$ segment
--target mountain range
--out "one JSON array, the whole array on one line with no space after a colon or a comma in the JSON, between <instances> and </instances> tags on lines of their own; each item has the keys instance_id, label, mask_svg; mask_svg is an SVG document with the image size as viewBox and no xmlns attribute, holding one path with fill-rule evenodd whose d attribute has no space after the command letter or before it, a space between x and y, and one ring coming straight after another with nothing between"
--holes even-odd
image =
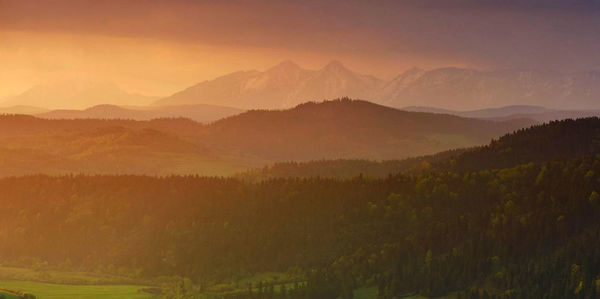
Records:
<instances>
[{"instance_id":1,"label":"mountain range","mask_svg":"<svg viewBox=\"0 0 600 299\"><path fill-rule=\"evenodd\" d=\"M302 103L344 97L356 98L396 108L411 106L440 108L459 111L506 106L542 106L557 110L579 110L600 109L600 71L561 72L540 70L484 70L450 67L427 70L412 68L389 80L384 80L350 70L339 61L332 61L319 70L306 70L291 61L285 61L264 71L239 71L199 83L166 97L152 97L126 92L113 83L80 81L58 83L51 85L38 85L23 93L0 101L0 106L32 106L47 109L85 109L93 106L106 104L124 106L181 106L206 105L232 107L240 109L288 109Z\"/></svg>"},{"instance_id":2,"label":"mountain range","mask_svg":"<svg viewBox=\"0 0 600 299\"><path fill-rule=\"evenodd\" d=\"M332 61L320 70L307 70L290 61L286 61L265 71L245 71L232 73L215 79L199 83L165 98L158 100L155 105L206 104L221 105L251 109L280 109L289 108L304 102L342 97L358 98L393 107L420 106L430 106L458 110L475 109L512 105L536 105L570 110L600 108L600 71L590 71L571 73L537 70L499 70L489 71L449 67L430 70L413 68L402 73L390 80L384 80L352 71L338 61Z\"/></svg>"},{"instance_id":3,"label":"mountain range","mask_svg":"<svg viewBox=\"0 0 600 299\"><path fill-rule=\"evenodd\" d=\"M74 120L57 119L53 120L21 115L0 115L0 176L40 173L124 173L157 175L182 174L222 175L284 161L304 161L324 159L399 159L463 147L485 144L491 139L535 123L527 119L514 119L506 121L495 121L466 118L451 115L404 111L363 101L343 99L318 103L306 103L291 109L277 111L253 110L225 118L209 124L204 124L181 118L157 119L151 121L82 119Z\"/></svg>"},{"instance_id":4,"label":"mountain range","mask_svg":"<svg viewBox=\"0 0 600 299\"><path fill-rule=\"evenodd\" d=\"M355 73L348 69L338 61L332 61L321 69L316 71L303 69L291 61L285 61L265 71L245 71L232 73L209 81L204 81L156 102L155 105L175 105L199 103L256 109L283 109L292 107L304 102L329 99L350 96L354 98L369 99L373 97L373 93L384 82L374 77Z\"/></svg>"}]
</instances>

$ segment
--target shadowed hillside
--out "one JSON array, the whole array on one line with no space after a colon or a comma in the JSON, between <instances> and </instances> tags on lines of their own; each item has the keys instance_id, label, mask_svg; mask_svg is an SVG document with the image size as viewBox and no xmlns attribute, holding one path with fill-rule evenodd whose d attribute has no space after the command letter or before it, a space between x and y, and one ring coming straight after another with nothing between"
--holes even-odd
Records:
<instances>
[{"instance_id":1,"label":"shadowed hillside","mask_svg":"<svg viewBox=\"0 0 600 299\"><path fill-rule=\"evenodd\" d=\"M407 112L363 101L343 99L318 103L306 103L289 110L277 111L254 110L219 121L209 126L207 139L212 143L231 149L242 149L248 153L274 160L304 160L328 158L337 159L397 159L433 153L455 148L484 144L496 136L530 125L534 122L526 119L499 122L461 118L456 116Z\"/></svg>"},{"instance_id":2,"label":"shadowed hillside","mask_svg":"<svg viewBox=\"0 0 600 299\"><path fill-rule=\"evenodd\" d=\"M48 266L87 271L103 269L142 279L169 275L188 278L187 284L174 284L171 290L199 296L205 289L225 284L217 295L230 299L257 298L267 293L272 298L352 298L353 290L368 286L385 299L411 294L435 297L457 292L461 298L491 298L510 299L543 298L559 299L576 292L582 296L566 298L595 298L599 259L600 165L597 146L590 147L600 135L600 122L597 118L553 123L519 131L472 152L457 153L459 158L446 157L448 169L375 179L355 178L343 180L286 178L273 179L254 184L231 178L120 176L32 176L1 179L0 217L11 220L0 227L0 257L4 263L26 266L41 260ZM508 168L487 168L488 160L502 154L508 147L517 153L538 152L537 159L514 160ZM282 280L270 281L265 288L262 281L241 285L229 282L261 273L285 273ZM481 167L479 171L465 171L460 166L460 157L472 157L470 162ZM561 134L572 136L567 146L554 137ZM275 285L282 287L280 292L264 291Z\"/></svg>"},{"instance_id":3,"label":"shadowed hillside","mask_svg":"<svg viewBox=\"0 0 600 299\"><path fill-rule=\"evenodd\" d=\"M237 174L239 178L249 181L260 181L269 179L297 177L312 178L320 177L329 178L350 178L360 176L375 178L384 178L397 173L418 173L422 171L476 171L484 169L499 169L513 167L520 164L536 163L588 156L600 151L600 119L594 117L574 120L570 119L552 122L521 129L494 139L488 145L446 151L431 155L415 157L401 160L344 160L338 159L301 162L287 162L277 163L264 168L254 169Z\"/></svg>"},{"instance_id":4,"label":"shadowed hillside","mask_svg":"<svg viewBox=\"0 0 600 299\"><path fill-rule=\"evenodd\" d=\"M515 120L500 122L460 118L456 116L406 112L366 102L345 99L318 103L308 103L289 110L276 111L254 110L205 125L186 119L158 119L146 121L93 119L49 120L26 116L0 116L0 150L6 154L0 162L0 176L34 173L88 173L183 174L226 175L252 167L259 167L273 162L327 159L400 159L428 154L455 148L484 144L493 138L531 124L529 120Z\"/></svg>"}]
</instances>

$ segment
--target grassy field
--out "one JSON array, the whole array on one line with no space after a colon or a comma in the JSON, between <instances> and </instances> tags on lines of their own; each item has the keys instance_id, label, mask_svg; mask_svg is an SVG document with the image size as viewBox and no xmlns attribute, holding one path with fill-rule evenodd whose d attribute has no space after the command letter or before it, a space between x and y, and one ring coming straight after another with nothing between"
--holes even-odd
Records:
<instances>
[{"instance_id":1,"label":"grassy field","mask_svg":"<svg viewBox=\"0 0 600 299\"><path fill-rule=\"evenodd\" d=\"M41 272L32 269L16 267L6 267L0 266L0 281L5 280L33 281L60 284L69 284L73 285L82 284L90 285L99 284L114 284L140 284L133 279L125 277L119 276L95 273L68 271L57 271L49 270Z\"/></svg>"},{"instance_id":2,"label":"grassy field","mask_svg":"<svg viewBox=\"0 0 600 299\"><path fill-rule=\"evenodd\" d=\"M303 283L305 282L295 276L284 273L272 272L263 272L237 278L236 282L215 284L206 288L206 290L203 294L211 296L218 296L224 294L242 292L247 292L249 283L253 286L253 289L256 293L256 286L260 281L266 284L264 285L275 283L274 292L279 294L281 285L284 284L288 290L294 287L296 281Z\"/></svg>"},{"instance_id":3,"label":"grassy field","mask_svg":"<svg viewBox=\"0 0 600 299\"><path fill-rule=\"evenodd\" d=\"M354 291L354 299L376 299L378 294L378 289L375 287L371 287L367 288L361 288Z\"/></svg>"},{"instance_id":4,"label":"grassy field","mask_svg":"<svg viewBox=\"0 0 600 299\"><path fill-rule=\"evenodd\" d=\"M20 299L20 297L14 294L7 292L0 291L0 298L7 299Z\"/></svg>"},{"instance_id":5,"label":"grassy field","mask_svg":"<svg viewBox=\"0 0 600 299\"><path fill-rule=\"evenodd\" d=\"M360 288L354 291L354 299L376 299L378 295L378 291L376 287L370 287L366 288ZM416 296L403 297L402 299L430 299L430 298L418 295L414 295ZM449 295L441 297L439 297L433 298L436 299L456 299L456 297L453 293Z\"/></svg>"},{"instance_id":6,"label":"grassy field","mask_svg":"<svg viewBox=\"0 0 600 299\"><path fill-rule=\"evenodd\" d=\"M43 276L37 271L25 268L7 267L0 267L0 288L33 294L39 299L56 299L61 298L68 299L72 298L89 299L152 299L153 295L140 291L148 286L139 285L129 279L117 276L105 275L94 273L58 271L44 271ZM275 283L274 292L279 293L281 283L285 282L286 288L291 289L299 277L285 273L264 272L237 278L236 282L217 284L208 287L203 294L208 297L219 297L223 294L241 292L246 292L249 283L255 287L258 282ZM378 294L377 287L364 287L354 291L354 299L376 299ZM7 299L16 299L20 298L10 294L0 292ZM403 298L406 299L431 299L417 295ZM453 294L435 299L456 299Z\"/></svg>"},{"instance_id":7,"label":"grassy field","mask_svg":"<svg viewBox=\"0 0 600 299\"><path fill-rule=\"evenodd\" d=\"M65 298L66 299L72 298L91 299L99 298L108 299L124 299L128 298L137 299L145 299L152 298L152 295L137 291L146 287L140 285L130 278L118 276L94 273L67 271L56 271L48 270L42 272L26 268L12 267L0 267L0 289L5 289L24 292L32 294L41 299ZM19 297L4 294L6 299L15 299Z\"/></svg>"},{"instance_id":8,"label":"grassy field","mask_svg":"<svg viewBox=\"0 0 600 299\"><path fill-rule=\"evenodd\" d=\"M23 291L34 295L39 299L54 299L62 298L67 299L71 298L88 299L148 299L153 297L151 295L138 291L145 286L125 285L68 285L45 283L26 281L18 281L2 280L0 283L0 288ZM12 298L7 296L7 299Z\"/></svg>"}]
</instances>

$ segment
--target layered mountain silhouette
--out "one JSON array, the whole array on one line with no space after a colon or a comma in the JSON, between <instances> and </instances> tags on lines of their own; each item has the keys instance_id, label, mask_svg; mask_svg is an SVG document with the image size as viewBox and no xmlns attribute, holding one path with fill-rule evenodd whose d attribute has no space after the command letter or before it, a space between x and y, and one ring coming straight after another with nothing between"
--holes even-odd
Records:
<instances>
[{"instance_id":1,"label":"layered mountain silhouette","mask_svg":"<svg viewBox=\"0 0 600 299\"><path fill-rule=\"evenodd\" d=\"M576 110L566 110L550 109L539 106L516 105L502 107L465 111L460 111L431 107L412 106L403 108L402 110L417 112L437 113L454 115L464 117L498 120L519 119L531 119L540 122L546 122L571 118L572 119L600 116L600 109Z\"/></svg>"},{"instance_id":2,"label":"layered mountain silhouette","mask_svg":"<svg viewBox=\"0 0 600 299\"><path fill-rule=\"evenodd\" d=\"M402 110L417 112L439 113L456 115L464 117L481 118L486 118L509 117L513 115L534 114L546 113L556 111L556 110L546 108L541 106L523 105L512 105L502 107L463 111L459 111L440 108L421 106L411 106L402 108Z\"/></svg>"},{"instance_id":3,"label":"layered mountain silhouette","mask_svg":"<svg viewBox=\"0 0 600 299\"><path fill-rule=\"evenodd\" d=\"M157 100L157 98L127 92L111 82L103 82L79 80L71 80L49 84L37 85L18 95L6 98L0 100L0 106L6 107L15 106L27 106L40 107L46 109L84 109L92 106L104 104L121 105L147 105Z\"/></svg>"},{"instance_id":4,"label":"layered mountain silhouette","mask_svg":"<svg viewBox=\"0 0 600 299\"><path fill-rule=\"evenodd\" d=\"M291 61L286 61L263 72L257 71L251 71L237 72L195 85L156 102L157 105L207 104L256 109L279 109L290 108L303 102L336 98L347 96L357 98L370 99L384 82L374 77L355 73L344 66L338 61L332 61L323 68L316 71L303 69Z\"/></svg>"},{"instance_id":5,"label":"layered mountain silhouette","mask_svg":"<svg viewBox=\"0 0 600 299\"><path fill-rule=\"evenodd\" d=\"M431 107L461 111L506 106L539 106L550 107L555 110L579 110L600 109L600 71L585 71L572 73L538 70L499 70L488 71L450 67L427 70L412 68L389 80L382 80L372 76L361 74L351 70L338 61L332 61L319 70L304 69L291 61L285 61L265 71L240 71L199 83L162 99L129 93L112 83L83 81L58 83L51 85L38 85L19 95L0 100L0 107L8 107L8 112L16 110L12 107L39 107L43 109L85 109L96 105L143 106L151 104L155 107L168 106L185 106L206 105L232 107L243 109L288 109L305 102L344 97L359 98L387 106L399 108L410 106ZM21 109L24 113L33 114L31 109Z\"/></svg>"},{"instance_id":6,"label":"layered mountain silhouette","mask_svg":"<svg viewBox=\"0 0 600 299\"><path fill-rule=\"evenodd\" d=\"M595 71L572 73L563 73L548 71L530 70L481 71L472 69L450 68L441 68L428 71L413 70L406 73L389 82L382 93L378 95L377 100L382 103L397 107L402 106L430 106L460 110L515 105L534 105L564 109L587 109L600 107L600 72Z\"/></svg>"},{"instance_id":7,"label":"layered mountain silhouette","mask_svg":"<svg viewBox=\"0 0 600 299\"><path fill-rule=\"evenodd\" d=\"M0 108L0 114L17 114L32 115L49 112L50 110L44 108L32 106L22 105L14 105L16 106L4 107Z\"/></svg>"},{"instance_id":8,"label":"layered mountain silhouette","mask_svg":"<svg viewBox=\"0 0 600 299\"><path fill-rule=\"evenodd\" d=\"M238 114L245 110L235 108L202 104L195 105L163 106L137 107L124 107L113 105L99 105L81 110L56 110L40 113L35 113L36 117L51 119L119 119L142 120L148 120L160 118L176 118L181 117L204 123L212 122L222 118Z\"/></svg>"},{"instance_id":9,"label":"layered mountain silhouette","mask_svg":"<svg viewBox=\"0 0 600 299\"><path fill-rule=\"evenodd\" d=\"M185 174L222 175L283 161L303 161L325 159L397 159L433 153L450 149L484 144L499 136L534 123L530 120L493 121L458 117L452 115L402 111L364 101L344 99L317 103L305 103L292 109L275 111L255 110L244 112L206 125L183 118L160 119L148 121L83 119L73 120L57 119L53 120L21 115L0 115L0 151L6 159L0 160L0 176L34 173L131 173L156 175Z\"/></svg>"},{"instance_id":10,"label":"layered mountain silhouette","mask_svg":"<svg viewBox=\"0 0 600 299\"><path fill-rule=\"evenodd\" d=\"M536 105L564 109L587 109L600 107L600 71L593 71L570 73L536 70L516 70L486 71L458 68L441 68L428 71L416 68L408 70L388 81L357 73L348 69L338 61L334 61L319 70L305 70L289 60L265 71L251 71L237 72L197 84L156 102L158 105L207 104L246 108L273 109L289 108L304 102L327 99L345 96L367 100L392 107L421 106L428 106L459 110L476 109L513 105Z\"/></svg>"}]
</instances>

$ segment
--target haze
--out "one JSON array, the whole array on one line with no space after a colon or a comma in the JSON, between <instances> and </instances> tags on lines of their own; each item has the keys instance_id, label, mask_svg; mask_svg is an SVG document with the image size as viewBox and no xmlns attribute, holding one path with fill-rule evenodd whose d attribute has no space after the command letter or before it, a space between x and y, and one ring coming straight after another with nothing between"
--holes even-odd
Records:
<instances>
[{"instance_id":1,"label":"haze","mask_svg":"<svg viewBox=\"0 0 600 299\"><path fill-rule=\"evenodd\" d=\"M263 70L283 60L291 59L306 68L318 69L334 58L340 60L351 69L387 80L413 66L429 69L450 66L484 69L528 68L570 71L600 69L600 15L597 4L592 1L504 1L500 4L479 4L473 1L378 1L374 4L358 1L290 1L282 2L260 1L130 1L19 1L1 0L0 5L0 98L21 93L35 85L78 79L113 82L128 92L156 96L167 96L193 84L239 70Z\"/></svg>"},{"instance_id":2,"label":"haze","mask_svg":"<svg viewBox=\"0 0 600 299\"><path fill-rule=\"evenodd\" d=\"M156 0L0 0L0 293L0 299L398 299L600 299L600 0Z\"/></svg>"}]
</instances>

